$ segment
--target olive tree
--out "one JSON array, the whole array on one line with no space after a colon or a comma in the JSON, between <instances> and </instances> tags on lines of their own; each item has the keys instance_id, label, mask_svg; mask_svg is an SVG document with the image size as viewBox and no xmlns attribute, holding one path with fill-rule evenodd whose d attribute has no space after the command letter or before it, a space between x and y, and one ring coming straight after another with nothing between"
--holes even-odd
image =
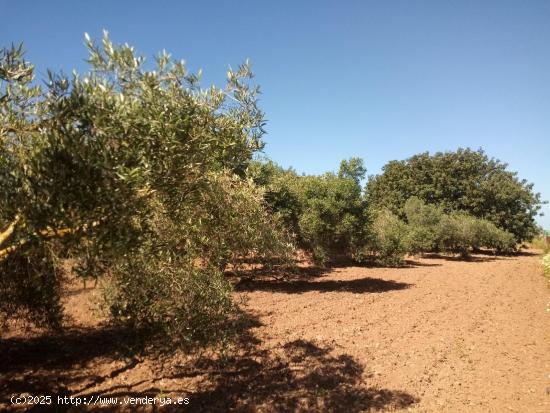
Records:
<instances>
[{"instance_id":1,"label":"olive tree","mask_svg":"<svg viewBox=\"0 0 550 413\"><path fill-rule=\"evenodd\" d=\"M360 259L366 239L366 207L362 194L360 180L364 177L365 171L362 160L357 158L342 161L338 174L329 172L322 175L299 175L293 170L285 170L270 161L252 163L248 173L257 183L265 187L266 199L272 210L280 215L289 230L296 235L297 242L301 247L310 252L318 263L323 264L342 257Z\"/></svg>"},{"instance_id":2,"label":"olive tree","mask_svg":"<svg viewBox=\"0 0 550 413\"><path fill-rule=\"evenodd\" d=\"M59 257L75 256L79 274L89 277L105 276L109 281L113 315L121 315L138 325L161 326L163 331L190 340L201 335L197 331L217 331L218 321L231 312L229 286L220 270L220 260L238 254L285 255L291 243L274 219L267 225L262 195L242 178L253 153L262 148L264 117L257 105L258 88L251 83L252 74L247 63L227 72L227 87L202 89L197 75L188 72L183 61L174 61L166 51L159 54L151 66L128 45L113 45L106 32L100 44L86 36L90 68L87 73L67 76L50 73L45 87L36 86L33 80L33 66L24 60L21 48L3 49L0 56L0 218L0 263L2 300L30 285L24 294L15 294L16 300L0 307L5 316L21 314L39 324L60 325L59 293L62 274ZM233 235L243 229L250 240L270 239L259 246L253 242L235 241ZM192 320L200 320L200 325L191 325Z\"/></svg>"}]
</instances>

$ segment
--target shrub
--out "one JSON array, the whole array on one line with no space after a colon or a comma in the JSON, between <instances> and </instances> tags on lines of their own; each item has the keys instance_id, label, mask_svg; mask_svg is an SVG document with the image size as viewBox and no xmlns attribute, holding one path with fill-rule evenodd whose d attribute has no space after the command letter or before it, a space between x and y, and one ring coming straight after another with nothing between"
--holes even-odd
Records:
<instances>
[{"instance_id":1,"label":"shrub","mask_svg":"<svg viewBox=\"0 0 550 413\"><path fill-rule=\"evenodd\" d=\"M409 251L408 238L408 226L389 210L381 210L372 213L373 217L371 231L372 231L369 249L374 255L377 262L382 265L396 266L402 264L405 254Z\"/></svg>"},{"instance_id":2,"label":"shrub","mask_svg":"<svg viewBox=\"0 0 550 413\"><path fill-rule=\"evenodd\" d=\"M410 197L405 204L404 209L408 224L408 240L409 252L414 253L436 251L439 249L439 229L441 220L443 216L442 210L436 206L432 205L426 204L417 197Z\"/></svg>"},{"instance_id":3,"label":"shrub","mask_svg":"<svg viewBox=\"0 0 550 413\"><path fill-rule=\"evenodd\" d=\"M264 198L270 210L278 215L288 230L296 236L301 247L304 247L298 222L303 208L299 198L299 191L297 191L296 182L300 178L293 169L286 170L276 164L270 160L255 160L250 163L246 175L264 190Z\"/></svg>"},{"instance_id":4,"label":"shrub","mask_svg":"<svg viewBox=\"0 0 550 413\"><path fill-rule=\"evenodd\" d=\"M530 244L530 247L541 250L544 254L548 253L550 251L550 247L546 239L546 235L540 235L536 237L535 237Z\"/></svg>"},{"instance_id":5,"label":"shrub","mask_svg":"<svg viewBox=\"0 0 550 413\"><path fill-rule=\"evenodd\" d=\"M300 246L310 252L318 263L323 264L343 256L354 258L359 256L365 243L366 235L364 231L366 219L364 202L359 181L365 175L361 159L353 158L348 161L343 161L338 174L328 173L318 176L300 176L290 169L286 171L270 162L254 165L249 172L255 181L265 185L266 199L272 210L280 215L288 228L296 234L296 238Z\"/></svg>"},{"instance_id":6,"label":"shrub","mask_svg":"<svg viewBox=\"0 0 550 413\"><path fill-rule=\"evenodd\" d=\"M515 239L513 235L498 228L491 222L473 217L463 212L456 212L443 215L440 222L438 238L441 249L451 252L457 252L464 256L468 255L471 249L489 248L501 253L510 253L515 251L516 245Z\"/></svg>"},{"instance_id":7,"label":"shrub","mask_svg":"<svg viewBox=\"0 0 550 413\"><path fill-rule=\"evenodd\" d=\"M294 181L293 189L301 205L301 214L298 219L299 233L303 244L313 252L316 259L323 263L342 255L352 257L361 242L362 219L363 207L359 189L353 180L338 177L330 174L318 177L301 177Z\"/></svg>"},{"instance_id":8,"label":"shrub","mask_svg":"<svg viewBox=\"0 0 550 413\"><path fill-rule=\"evenodd\" d=\"M417 197L412 197L407 200L404 208L409 228L409 244L410 252L422 252L443 250L451 252L457 252L468 256L470 249L477 250L481 248L487 248L492 249L499 253L510 253L515 251L516 243L513 235L496 227L492 222L474 217L464 212L453 212L446 215L441 208L434 205L426 204Z\"/></svg>"},{"instance_id":9,"label":"shrub","mask_svg":"<svg viewBox=\"0 0 550 413\"><path fill-rule=\"evenodd\" d=\"M509 254L516 251L516 241L514 236L508 232L498 228L491 222L485 220L477 219L475 224L476 226L474 248L481 248L483 247L495 250L498 253Z\"/></svg>"},{"instance_id":10,"label":"shrub","mask_svg":"<svg viewBox=\"0 0 550 413\"><path fill-rule=\"evenodd\" d=\"M446 214L442 217L439 228L438 239L440 247L445 251L458 252L464 256L468 255L471 246L474 238L473 230L474 228L472 224L473 219L465 213L453 213L451 214Z\"/></svg>"}]
</instances>

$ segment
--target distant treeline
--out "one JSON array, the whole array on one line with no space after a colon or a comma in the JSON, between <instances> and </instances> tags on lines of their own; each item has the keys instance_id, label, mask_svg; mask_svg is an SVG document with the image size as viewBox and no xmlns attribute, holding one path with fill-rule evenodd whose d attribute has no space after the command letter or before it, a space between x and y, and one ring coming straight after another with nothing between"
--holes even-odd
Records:
<instances>
[{"instance_id":1,"label":"distant treeline","mask_svg":"<svg viewBox=\"0 0 550 413\"><path fill-rule=\"evenodd\" d=\"M404 161L392 161L385 165L381 174L369 177L365 187L360 186L367 173L361 159L355 158L342 162L338 172L315 176L300 175L291 169L285 170L269 160L252 162L247 172L260 187L266 188L265 198L270 210L278 214L297 239L298 245L307 250L322 264L343 255L360 261L369 259L385 264L399 264L406 253L439 252L452 252L467 255L470 251L482 248L492 249L497 253L511 253L524 241L532 239L540 231L534 222L541 204L540 196L532 191L532 185L520 180L499 161L490 158L481 150L459 149L454 152L416 155Z\"/></svg>"}]
</instances>

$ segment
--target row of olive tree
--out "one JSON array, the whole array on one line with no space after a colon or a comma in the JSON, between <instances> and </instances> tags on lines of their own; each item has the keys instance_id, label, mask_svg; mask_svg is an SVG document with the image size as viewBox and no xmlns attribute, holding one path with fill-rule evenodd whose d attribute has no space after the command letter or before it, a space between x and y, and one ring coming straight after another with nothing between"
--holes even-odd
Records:
<instances>
[{"instance_id":1,"label":"row of olive tree","mask_svg":"<svg viewBox=\"0 0 550 413\"><path fill-rule=\"evenodd\" d=\"M372 228L373 247L371 253L375 260L386 265L398 265L402 263L405 255L432 252L458 253L464 257L468 256L471 251L478 251L483 248L492 250L496 253L510 254L516 251L517 245L513 234L499 228L489 221L477 218L463 211L454 211L446 214L440 206L426 204L417 197L411 197L405 204L406 219L402 220L388 209L377 210L373 213Z\"/></svg>"},{"instance_id":2,"label":"row of olive tree","mask_svg":"<svg viewBox=\"0 0 550 413\"><path fill-rule=\"evenodd\" d=\"M297 174L291 169L287 171L270 161L251 163L248 173L257 184L266 188L266 199L272 210L282 216L288 228L297 235L299 245L312 253L314 259L323 264L343 256L359 260L371 259L383 264L400 264L405 254L429 252L444 252L459 253L464 256L482 248L493 249L497 254L514 252L518 243L529 239L538 232L534 219L540 206L539 194L533 194L531 186L515 178L515 174L509 173L500 162L489 159L481 151L459 150L455 152L420 156L424 162L431 166L435 159L444 158L455 167L442 167L437 172L440 176L430 178L435 182L447 182L456 188L445 188L449 195L441 194L439 190L416 182L416 177L409 178L402 192L397 176L387 176L394 162L385 167L382 175L370 177L364 191L360 183L366 173L361 159L355 158L342 162L338 174L330 173L318 176ZM460 201L474 205L477 215L462 205L453 203L458 193L463 193ZM490 185L486 182L487 174L477 172L495 169L501 180L491 176ZM475 200L461 199L473 196L460 185L465 185L475 192ZM455 175L460 168L466 169L462 172L460 184L455 183ZM510 205L512 195L515 200L514 211ZM428 175L436 172L425 166ZM420 161L413 157L417 169ZM504 216L504 226L498 218ZM409 187L417 188L415 193Z\"/></svg>"},{"instance_id":3,"label":"row of olive tree","mask_svg":"<svg viewBox=\"0 0 550 413\"><path fill-rule=\"evenodd\" d=\"M20 46L0 51L0 282L0 314L3 319L27 319L38 325L60 327L62 320L61 294L66 258L72 258L78 275L103 279L107 304L114 317L188 343L216 338L234 313L229 284L223 275L223 266L238 256L252 255L258 259L283 260L292 255L293 241L281 222L266 209L262 191L243 175L254 152L262 149L263 115L256 105L257 88L250 83L251 73L247 64L228 72L226 88L200 89L198 76L188 73L183 62L173 60L166 52L157 56L154 69L147 70L142 59L129 45L115 46L106 34L99 45L87 37L90 71L82 76L75 73L70 77L52 74L44 87L33 82L33 66L25 61Z\"/></svg>"}]
</instances>

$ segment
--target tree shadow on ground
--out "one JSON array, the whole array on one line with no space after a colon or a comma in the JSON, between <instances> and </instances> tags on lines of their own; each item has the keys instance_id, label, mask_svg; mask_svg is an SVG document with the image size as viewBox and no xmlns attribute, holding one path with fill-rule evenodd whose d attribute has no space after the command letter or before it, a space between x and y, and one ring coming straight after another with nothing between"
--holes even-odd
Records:
<instances>
[{"instance_id":1,"label":"tree shadow on ground","mask_svg":"<svg viewBox=\"0 0 550 413\"><path fill-rule=\"evenodd\" d=\"M459 255L447 255L439 253L427 253L423 254L423 258L428 259L438 259L447 261L462 262L490 262L502 259L508 256L499 256L492 254L482 254L476 252L475 254L466 256Z\"/></svg>"},{"instance_id":2,"label":"tree shadow on ground","mask_svg":"<svg viewBox=\"0 0 550 413\"><path fill-rule=\"evenodd\" d=\"M268 280L263 279L253 280L243 280L235 285L235 290L240 292L267 291L291 294L298 294L315 291L323 293L332 292L373 293L381 293L396 290L402 290L410 287L414 284L367 277L362 279L344 280Z\"/></svg>"},{"instance_id":3,"label":"tree shadow on ground","mask_svg":"<svg viewBox=\"0 0 550 413\"><path fill-rule=\"evenodd\" d=\"M364 367L349 355L332 353L332 349L304 340L295 340L268 349L251 330L261 325L257 317L244 313L231 352L222 354L213 352L160 355L148 352L135 344L135 335L132 331L108 326L86 329L73 329L63 334L3 339L0 344L0 409L16 409L9 401L11 395L21 394L58 396L99 397L167 397L189 397L190 405L168 406L160 411L221 412L232 411L251 412L258 411L281 412L355 412L402 408L418 402L417 398L405 392L368 386L363 375ZM79 411L94 410L93 406L54 405L48 406L26 406L33 411ZM160 406L131 406L131 411L158 411ZM146 374L133 369L142 362L149 366ZM103 406L102 411L120 411L120 406ZM163 388L161 380L165 380L170 383Z\"/></svg>"},{"instance_id":4,"label":"tree shadow on ground","mask_svg":"<svg viewBox=\"0 0 550 413\"><path fill-rule=\"evenodd\" d=\"M305 280L319 278L328 274L334 269L330 267L308 266L302 267L297 266L288 268L282 267L269 268L265 267L242 269L238 271L226 271L226 275L235 283L251 281L257 279L263 279L280 281Z\"/></svg>"},{"instance_id":5,"label":"tree shadow on ground","mask_svg":"<svg viewBox=\"0 0 550 413\"><path fill-rule=\"evenodd\" d=\"M422 267L431 267L442 266L442 263L435 263L423 262L413 259L406 259L402 265L394 267L378 264L372 260L358 263L349 259L334 262L324 267L306 263L306 265L290 267L280 266L269 267L260 265L239 268L238 270L234 268L225 271L225 275L236 284L250 282L254 280L297 281L311 280L325 276L334 271L341 268L357 267L358 268L397 268L402 269Z\"/></svg>"},{"instance_id":6,"label":"tree shadow on ground","mask_svg":"<svg viewBox=\"0 0 550 413\"><path fill-rule=\"evenodd\" d=\"M536 252L522 249L514 253L508 254L501 254L497 253L493 250L480 249L472 252L470 255L464 256L459 254L441 253L426 253L422 254L422 258L431 259L439 259L448 261L469 262L490 262L500 260L504 260L512 258L525 256L529 257L534 256L538 256L541 254Z\"/></svg>"},{"instance_id":7,"label":"tree shadow on ground","mask_svg":"<svg viewBox=\"0 0 550 413\"><path fill-rule=\"evenodd\" d=\"M29 337L17 337L0 340L0 402L9 405L9 397L14 394L27 393L33 395L44 395L61 396L70 395L69 387L77 386L81 388L92 387L112 378L134 367L138 361L136 357L142 349L141 336L139 332L113 326L104 326L95 328L72 328L60 333L45 333ZM109 373L102 375L87 373L86 364L99 358L113 366Z\"/></svg>"},{"instance_id":8,"label":"tree shadow on ground","mask_svg":"<svg viewBox=\"0 0 550 413\"><path fill-rule=\"evenodd\" d=\"M532 250L520 250L513 255L516 256L525 256L530 257L544 255L544 252L541 250L534 251Z\"/></svg>"},{"instance_id":9,"label":"tree shadow on ground","mask_svg":"<svg viewBox=\"0 0 550 413\"><path fill-rule=\"evenodd\" d=\"M304 340L291 341L273 348L266 348L250 330L261 325L257 317L246 313L240 325L241 329L230 353L205 353L191 358L163 357L152 355L136 358L136 347L129 348L129 343L133 343L132 332L109 326L90 329L74 329L64 334L24 338L8 338L0 342L0 407L10 409L9 396L22 394L58 396L101 397L159 397L169 395L190 398L189 405L169 406L161 411L222 412L231 411L252 412L256 411L283 412L353 412L403 408L417 402L417 397L401 391L370 387L364 382L363 366L350 356L343 354L332 354L332 349ZM55 405L50 406L29 406L31 411L78 411L93 410L92 406ZM131 374L135 366L146 358L149 364L157 367L145 376ZM120 407L103 405L101 411L119 411ZM150 410L152 406L133 406L131 411ZM159 380L170 380L169 388L161 388ZM188 390L187 384L194 381L198 390Z\"/></svg>"},{"instance_id":10,"label":"tree shadow on ground","mask_svg":"<svg viewBox=\"0 0 550 413\"><path fill-rule=\"evenodd\" d=\"M406 392L368 386L364 379L364 368L353 357L343 354L332 354L332 349L304 340L294 340L273 348L267 348L249 331L243 331L230 357L199 357L192 363L166 365L162 375L152 380L202 380L199 391L184 393L184 397L189 397L189 406L169 406L162 411L217 412L235 411L240 412L352 412L401 409L418 402L418 398ZM161 390L158 386L152 386L140 392L132 391L125 386L118 385L102 390L101 395L120 397L158 396ZM182 394L182 388L172 385L170 389L162 389L163 393ZM99 393L85 393L81 396L89 397Z\"/></svg>"},{"instance_id":11,"label":"tree shadow on ground","mask_svg":"<svg viewBox=\"0 0 550 413\"><path fill-rule=\"evenodd\" d=\"M172 376L176 377L209 374L209 382L204 389L190 396L189 412L225 412L229 411L248 412L264 411L269 412L354 412L404 408L420 401L415 396L401 391L369 387L363 381L363 366L349 355L333 355L330 348L321 346L305 340L294 340L273 349L266 349L259 346L246 345L239 350L239 356L225 360L221 369L218 361L205 360L191 369L182 368Z\"/></svg>"},{"instance_id":12,"label":"tree shadow on ground","mask_svg":"<svg viewBox=\"0 0 550 413\"><path fill-rule=\"evenodd\" d=\"M406 259L404 260L404 264L401 268L407 269L408 268L429 267L438 267L444 265L440 263L428 263L419 261L413 258L414 259Z\"/></svg>"}]
</instances>

